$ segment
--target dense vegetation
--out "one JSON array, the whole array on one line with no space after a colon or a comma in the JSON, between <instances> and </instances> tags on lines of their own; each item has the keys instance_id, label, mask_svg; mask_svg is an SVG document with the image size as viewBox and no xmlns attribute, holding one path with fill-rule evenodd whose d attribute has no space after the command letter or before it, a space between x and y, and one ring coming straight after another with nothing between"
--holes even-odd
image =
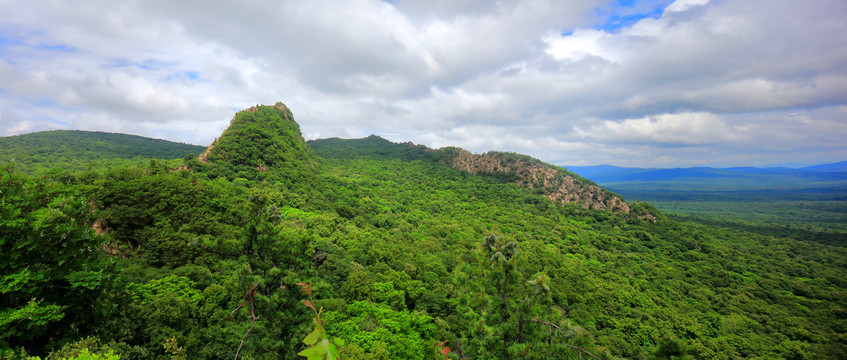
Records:
<instances>
[{"instance_id":1,"label":"dense vegetation","mask_svg":"<svg viewBox=\"0 0 847 360\"><path fill-rule=\"evenodd\" d=\"M222 136L214 141L207 152L201 156L201 162L217 163L236 170L257 169L261 171L266 171L270 168L276 169L281 168L294 169L302 167L314 167L316 161L313 150L305 144L300 133L299 125L294 121L292 113L281 101L272 107L266 106L258 106L238 112Z\"/></svg>"},{"instance_id":2,"label":"dense vegetation","mask_svg":"<svg viewBox=\"0 0 847 360\"><path fill-rule=\"evenodd\" d=\"M312 142L318 165L302 167L239 165L223 162L202 163L193 158L151 161L138 165L50 173L30 178L6 164L0 176L0 313L0 345L9 357L25 352L43 357L144 359L241 357L255 359L333 358L367 359L608 358L687 358L838 359L847 357L847 252L843 244L811 242L740 230L673 221L645 203L633 204L659 216L655 223L616 213L557 203L493 176L477 176L440 164L419 147L370 139L351 141L335 139ZM298 129L291 128L265 136L284 136L283 141L302 141ZM248 155L231 146L230 159ZM268 121L279 121L269 106Z\"/></svg>"},{"instance_id":3,"label":"dense vegetation","mask_svg":"<svg viewBox=\"0 0 847 360\"><path fill-rule=\"evenodd\" d=\"M204 151L204 147L123 134L69 130L54 130L0 138L0 162L15 162L15 171L33 174L53 168L76 172L91 168L100 169L121 164L125 165L142 162L151 159L164 159L181 158L189 154L197 155Z\"/></svg>"},{"instance_id":4,"label":"dense vegetation","mask_svg":"<svg viewBox=\"0 0 847 360\"><path fill-rule=\"evenodd\" d=\"M796 190L783 192L777 191L749 192L740 191L718 192L700 192L696 191L680 192L651 192L647 191L627 192L628 198L648 201L678 221L687 221L736 229L768 235L843 246L847 243L847 201L839 200L847 191L845 189L837 192L825 191Z\"/></svg>"}]
</instances>

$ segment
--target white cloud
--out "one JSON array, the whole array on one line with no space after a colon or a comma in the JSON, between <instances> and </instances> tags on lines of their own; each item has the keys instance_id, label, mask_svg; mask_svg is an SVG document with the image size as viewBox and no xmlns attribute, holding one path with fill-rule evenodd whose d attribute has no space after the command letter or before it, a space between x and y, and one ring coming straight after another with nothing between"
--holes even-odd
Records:
<instances>
[{"instance_id":1,"label":"white cloud","mask_svg":"<svg viewBox=\"0 0 847 360\"><path fill-rule=\"evenodd\" d=\"M776 79L753 78L717 84L711 87L683 92L679 97L691 103L710 104L708 108L724 111L750 111L789 108L808 106L813 107L840 103L845 99L843 94L847 94L847 76L829 75L828 76L797 79L790 81L780 81Z\"/></svg>"},{"instance_id":2,"label":"white cloud","mask_svg":"<svg viewBox=\"0 0 847 360\"><path fill-rule=\"evenodd\" d=\"M579 61L589 56L595 56L614 63L619 62L621 54L617 49L603 44L611 39L612 35L601 30L587 29L581 29L576 31L573 35L563 37L558 35L551 35L546 37L545 41L548 45L547 53L559 60Z\"/></svg>"},{"instance_id":3,"label":"white cloud","mask_svg":"<svg viewBox=\"0 0 847 360\"><path fill-rule=\"evenodd\" d=\"M664 1L645 1L623 10L601 0L559 1L385 1L367 0L314 2L255 0L233 3L149 0L32 3L28 0L5 1L0 17L0 135L57 127L123 131L201 144L210 143L228 123L236 109L283 100L291 108L307 137L386 135L397 141L463 146L473 151L504 150L520 152L558 163L700 163L730 159L778 163L791 156L811 162L837 161L846 148L832 138L844 134L847 113L836 111L847 104L847 25L840 14L847 13L847 4L838 0L819 0L812 3L783 0L718 1L678 0L653 13ZM607 14L649 14L653 15L610 29L601 27ZM759 138L779 138L779 148ZM742 150L758 156L732 155Z\"/></svg>"},{"instance_id":4,"label":"white cloud","mask_svg":"<svg viewBox=\"0 0 847 360\"><path fill-rule=\"evenodd\" d=\"M728 126L720 116L714 114L702 112L687 112L674 114L662 114L633 119L626 119L622 121L604 121L600 124L587 128L575 127L575 132L581 137L615 143L644 143L673 146L709 145L744 140L744 136Z\"/></svg>"},{"instance_id":5,"label":"white cloud","mask_svg":"<svg viewBox=\"0 0 847 360\"><path fill-rule=\"evenodd\" d=\"M692 8L702 6L708 4L711 0L676 0L665 8L665 14L676 12L683 12Z\"/></svg>"}]
</instances>

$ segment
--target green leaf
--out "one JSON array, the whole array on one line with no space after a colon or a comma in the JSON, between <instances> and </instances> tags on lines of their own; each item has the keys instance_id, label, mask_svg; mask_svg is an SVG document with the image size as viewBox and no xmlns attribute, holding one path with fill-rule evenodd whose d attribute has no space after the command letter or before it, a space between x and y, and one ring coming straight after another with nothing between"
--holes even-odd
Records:
<instances>
[{"instance_id":1,"label":"green leaf","mask_svg":"<svg viewBox=\"0 0 847 360\"><path fill-rule=\"evenodd\" d=\"M338 348L335 344L330 343L329 346L329 352L327 355L327 359L335 359L340 357L339 353Z\"/></svg>"},{"instance_id":2,"label":"green leaf","mask_svg":"<svg viewBox=\"0 0 847 360\"><path fill-rule=\"evenodd\" d=\"M326 355L326 359L331 360L335 360L335 357L331 354L330 344L328 339L324 338L325 339L322 339L320 343L316 345L316 347L320 347L322 352Z\"/></svg>"},{"instance_id":3,"label":"green leaf","mask_svg":"<svg viewBox=\"0 0 847 360\"><path fill-rule=\"evenodd\" d=\"M102 269L98 271L76 271L72 272L65 276L65 278L71 285L74 288L82 287L87 289L92 290L99 286L103 278L103 271Z\"/></svg>"},{"instance_id":4,"label":"green leaf","mask_svg":"<svg viewBox=\"0 0 847 360\"><path fill-rule=\"evenodd\" d=\"M0 313L0 339L21 335L30 331L35 328L42 327L49 323L57 321L64 318L63 307L51 304L46 305L42 305L40 300L32 299L25 306L17 308L7 309ZM13 326L20 321L23 326Z\"/></svg>"},{"instance_id":5,"label":"green leaf","mask_svg":"<svg viewBox=\"0 0 847 360\"><path fill-rule=\"evenodd\" d=\"M29 271L29 267L27 267L13 274L0 277L0 294L3 294L18 291L25 285L29 282L37 278L36 276Z\"/></svg>"},{"instance_id":6,"label":"green leaf","mask_svg":"<svg viewBox=\"0 0 847 360\"><path fill-rule=\"evenodd\" d=\"M325 358L326 350L322 349L317 346L312 346L298 353L298 355L306 357L310 360L317 360Z\"/></svg>"},{"instance_id":7,"label":"green leaf","mask_svg":"<svg viewBox=\"0 0 847 360\"><path fill-rule=\"evenodd\" d=\"M311 346L312 345L316 344L317 342L321 337L322 332L320 328L316 327L310 334L306 336L303 340L304 343Z\"/></svg>"}]
</instances>

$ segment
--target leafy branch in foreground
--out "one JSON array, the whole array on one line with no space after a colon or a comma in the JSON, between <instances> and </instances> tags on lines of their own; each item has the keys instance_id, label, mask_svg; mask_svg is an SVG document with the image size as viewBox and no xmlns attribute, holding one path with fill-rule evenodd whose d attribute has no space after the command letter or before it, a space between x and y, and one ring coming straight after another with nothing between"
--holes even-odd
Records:
<instances>
[{"instance_id":1,"label":"leafy branch in foreground","mask_svg":"<svg viewBox=\"0 0 847 360\"><path fill-rule=\"evenodd\" d=\"M449 356L448 355L450 352L450 347L444 345L448 342L446 339L445 341L439 342L436 346L437 351L443 356L445 360L449 360Z\"/></svg>"},{"instance_id":2,"label":"leafy branch in foreground","mask_svg":"<svg viewBox=\"0 0 847 360\"><path fill-rule=\"evenodd\" d=\"M246 291L244 296L245 300L234 310L230 314L231 317L239 310L249 304L249 308L251 317L251 325L242 338L237 351L235 355L235 360L237 360L239 354L246 338L256 325L256 321L260 319L255 315L255 310L254 299L256 294L256 290L258 286L258 281L250 289Z\"/></svg>"},{"instance_id":3,"label":"leafy branch in foreground","mask_svg":"<svg viewBox=\"0 0 847 360\"><path fill-rule=\"evenodd\" d=\"M303 339L303 342L310 347L298 353L298 355L306 357L310 360L317 360L321 359L332 360L339 358L338 346L344 345L344 341L337 338L330 340L325 330L323 321L321 319L321 313L324 311L322 306L319 310L315 307L312 295L313 290L311 284L300 283L296 284L301 286L301 291L306 292L310 300L303 300L302 303L307 307L313 310L315 314L313 320L315 327L313 331Z\"/></svg>"}]
</instances>

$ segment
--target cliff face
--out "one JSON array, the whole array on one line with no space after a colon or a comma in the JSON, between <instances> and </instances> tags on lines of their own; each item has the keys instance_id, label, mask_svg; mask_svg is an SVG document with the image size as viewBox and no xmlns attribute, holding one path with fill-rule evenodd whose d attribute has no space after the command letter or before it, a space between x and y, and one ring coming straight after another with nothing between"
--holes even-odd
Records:
<instances>
[{"instance_id":1,"label":"cliff face","mask_svg":"<svg viewBox=\"0 0 847 360\"><path fill-rule=\"evenodd\" d=\"M457 148L447 148L436 151L443 152L439 157L441 162L454 168L475 174L496 176L525 188L531 189L555 202L564 203L576 203L585 208L603 210L607 209L616 212L629 213L630 209L628 204L620 197L589 181L575 177L563 169L540 161L527 156L509 153L491 152L480 155L473 154L468 151Z\"/></svg>"}]
</instances>

